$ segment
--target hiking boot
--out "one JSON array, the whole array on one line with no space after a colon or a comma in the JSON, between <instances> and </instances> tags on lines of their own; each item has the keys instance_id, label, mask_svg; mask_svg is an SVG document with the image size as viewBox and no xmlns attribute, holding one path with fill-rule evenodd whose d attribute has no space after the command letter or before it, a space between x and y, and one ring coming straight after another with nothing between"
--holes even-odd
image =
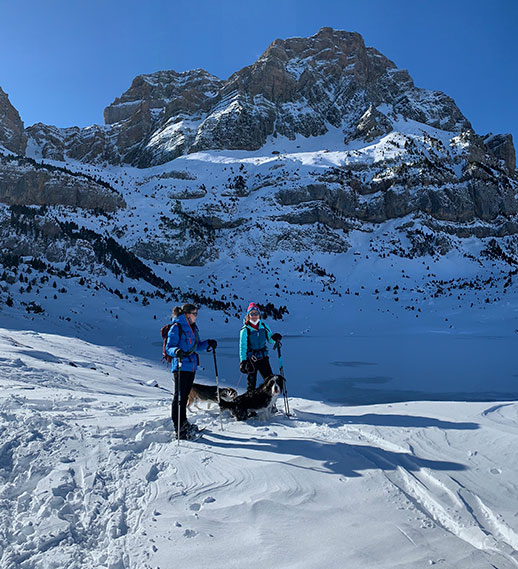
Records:
<instances>
[{"instance_id":1,"label":"hiking boot","mask_svg":"<svg viewBox=\"0 0 518 569\"><path fill-rule=\"evenodd\" d=\"M186 422L181 426L179 437L176 435L180 440L190 440L196 437L197 433L199 432L199 428L195 424L191 424Z\"/></svg>"}]
</instances>

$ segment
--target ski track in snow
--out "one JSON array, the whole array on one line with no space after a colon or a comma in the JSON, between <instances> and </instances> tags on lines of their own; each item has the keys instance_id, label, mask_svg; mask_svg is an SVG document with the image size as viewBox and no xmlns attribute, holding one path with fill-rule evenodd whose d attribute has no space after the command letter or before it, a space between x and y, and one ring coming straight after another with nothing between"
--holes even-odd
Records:
<instances>
[{"instance_id":1,"label":"ski track in snow","mask_svg":"<svg viewBox=\"0 0 518 569\"><path fill-rule=\"evenodd\" d=\"M326 567L341 567L360 559L369 567L415 567L438 563L445 567L506 568L518 567L518 530L512 504L518 489L512 475L516 461L510 452L497 469L494 459L513 445L518 424L516 404L456 403L447 416L449 403L427 403L399 405L346 408L292 398L293 419L277 413L269 422L236 423L224 414L222 431L216 411L198 411L196 421L208 428L202 440L177 444L169 417L170 399L165 382L161 391L136 379L149 373L149 363L126 357L124 362L115 350L55 336L2 330L0 334L0 565L1 569L106 567L112 569L164 567L189 562L191 567L205 567L209 551L211 567L243 567L253 555L268 567L288 551L284 567L318 567L326 558ZM497 490L486 482L488 476L499 479ZM396 546L401 553L401 560L389 553ZM495 431L501 440L494 451ZM314 532L301 533L310 524Z\"/></svg>"}]
</instances>

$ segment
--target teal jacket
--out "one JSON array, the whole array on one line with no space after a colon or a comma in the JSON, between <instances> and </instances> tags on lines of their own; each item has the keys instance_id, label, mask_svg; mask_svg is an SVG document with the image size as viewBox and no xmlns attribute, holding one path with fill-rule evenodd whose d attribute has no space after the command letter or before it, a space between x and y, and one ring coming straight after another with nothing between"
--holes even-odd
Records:
<instances>
[{"instance_id":1,"label":"teal jacket","mask_svg":"<svg viewBox=\"0 0 518 569\"><path fill-rule=\"evenodd\" d=\"M272 339L272 333L269 327L261 319L258 329L256 330L251 326L245 323L240 333L240 344L239 348L240 352L240 361L246 360L253 355L259 359L268 355L267 343L273 344L275 343Z\"/></svg>"}]
</instances>

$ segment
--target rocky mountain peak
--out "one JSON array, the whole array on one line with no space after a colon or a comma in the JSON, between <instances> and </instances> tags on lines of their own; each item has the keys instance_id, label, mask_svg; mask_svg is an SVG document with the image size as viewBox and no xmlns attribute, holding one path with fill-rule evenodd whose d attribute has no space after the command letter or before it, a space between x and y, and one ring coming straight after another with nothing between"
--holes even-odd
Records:
<instances>
[{"instance_id":1,"label":"rocky mountain peak","mask_svg":"<svg viewBox=\"0 0 518 569\"><path fill-rule=\"evenodd\" d=\"M256 62L233 74L224 85L216 105L199 127L190 151L227 148L256 150L262 146L269 135L281 135L293 140L297 134L307 137L325 134L330 126L342 129L346 140L362 136L363 128L358 124L367 111L385 105L386 112L442 129L459 132L470 127L470 123L462 114L452 99L441 93L416 88L407 71L398 69L394 63L375 49L366 47L362 36L358 33L322 28L316 35L306 38L276 39ZM391 123L387 116L381 117L378 112L377 120L385 133Z\"/></svg>"},{"instance_id":2,"label":"rocky mountain peak","mask_svg":"<svg viewBox=\"0 0 518 569\"><path fill-rule=\"evenodd\" d=\"M201 68L185 72L161 71L136 77L128 90L104 110L106 126L65 132L62 137L66 156L90 162L126 163L140 167L162 164L184 154L208 150L259 150L270 137L284 136L293 141L299 134L307 138L325 134L332 128L341 130L345 144L354 139L369 141L389 133L398 120L412 120L441 130L458 133L471 129L470 124L451 98L441 92L417 88L409 74L374 48L366 46L361 34L324 27L311 37L278 39L271 43L257 61L232 74L227 80L221 80ZM45 149L41 151L43 157L59 155L62 149L52 150L50 140L59 140L55 133L44 133Z\"/></svg>"},{"instance_id":3,"label":"rocky mountain peak","mask_svg":"<svg viewBox=\"0 0 518 569\"><path fill-rule=\"evenodd\" d=\"M222 84L221 80L202 69L196 69L185 72L160 71L147 75L136 76L130 87L120 98L116 98L113 103L106 108L104 112L105 124L112 124L128 119L139 110L146 107L156 114L163 112L166 116L176 112L193 113L205 106L206 101L214 97L218 92Z\"/></svg>"},{"instance_id":4,"label":"rocky mountain peak","mask_svg":"<svg viewBox=\"0 0 518 569\"><path fill-rule=\"evenodd\" d=\"M378 79L389 69L396 69L395 64L372 48L367 48L361 34L328 28L323 28L316 34L308 38L277 39L271 44L255 63L233 74L225 86L225 91L230 92L235 89L244 92L253 97L259 94L276 103L292 101L300 95L307 95L315 87L315 83L325 78L329 84L353 79L360 85L365 85ZM414 87L410 77L406 74L406 87Z\"/></svg>"},{"instance_id":5,"label":"rocky mountain peak","mask_svg":"<svg viewBox=\"0 0 518 569\"><path fill-rule=\"evenodd\" d=\"M8 95L0 88L0 145L17 154L24 155L27 143L27 137L24 131L24 125L18 112L10 102Z\"/></svg>"}]
</instances>

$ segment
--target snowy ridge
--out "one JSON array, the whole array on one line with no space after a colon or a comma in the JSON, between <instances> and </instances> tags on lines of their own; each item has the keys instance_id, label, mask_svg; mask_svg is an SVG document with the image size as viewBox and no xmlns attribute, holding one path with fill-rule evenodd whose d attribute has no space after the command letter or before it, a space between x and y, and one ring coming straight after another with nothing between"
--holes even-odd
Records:
<instances>
[{"instance_id":1,"label":"snowy ridge","mask_svg":"<svg viewBox=\"0 0 518 569\"><path fill-rule=\"evenodd\" d=\"M292 397L293 420L277 414L270 422L235 423L226 416L221 431L217 413L199 410L193 418L209 429L202 440L177 446L169 419L170 383L167 371L115 350L60 336L0 330L1 395L0 400L0 497L1 503L0 566L45 568L57 563L63 567L149 568L166 565L169 559L195 567L206 567L203 550L211 551L213 567L241 567L254 547L258 561L271 566L279 556L289 554L290 565L308 569L319 565L323 557L330 568L361 562L375 568L410 568L427 565L506 569L518 566L516 518L512 509L516 492L516 453L508 453L518 430L516 402L498 406L481 403L410 403L348 408ZM504 408L497 424L491 418ZM303 541L299 535L311 526Z\"/></svg>"}]
</instances>

